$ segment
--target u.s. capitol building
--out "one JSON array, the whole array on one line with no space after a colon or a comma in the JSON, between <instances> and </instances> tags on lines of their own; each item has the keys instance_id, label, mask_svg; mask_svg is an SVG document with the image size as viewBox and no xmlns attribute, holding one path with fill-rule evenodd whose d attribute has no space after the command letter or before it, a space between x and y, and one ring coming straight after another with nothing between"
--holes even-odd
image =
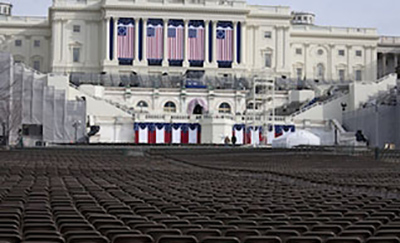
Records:
<instances>
[{"instance_id":1,"label":"u.s. capitol building","mask_svg":"<svg viewBox=\"0 0 400 243\"><path fill-rule=\"evenodd\" d=\"M243 0L54 0L47 17L32 17L12 16L10 3L0 4L0 51L11 53L16 63L23 63L42 73L49 73L53 76L66 77L72 86L65 88L70 98L77 95L88 97L88 123L101 126L100 133L90 139L100 142L130 142L157 143L179 141L167 135L157 136L157 127L173 131L175 124L181 124L181 132L198 126L199 133L195 140L213 143L230 134L232 126L246 131L248 125L253 131L272 124L278 130L277 124L288 126L320 126L324 137L330 137L328 121L341 123L343 105L349 109L357 109L368 98L355 95L349 85L366 81L374 82L379 85L379 77L385 79L397 68L400 42L397 37L380 37L375 28L357 28L322 26L315 25L316 16L311 13L291 11L290 7L250 5ZM275 91L261 96L254 86L255 79L263 79L261 86L272 86ZM254 133L248 140L243 133L243 143L254 139ZM323 108L324 112L316 111L315 102ZM335 102L334 108L325 106Z\"/></svg>"}]
</instances>

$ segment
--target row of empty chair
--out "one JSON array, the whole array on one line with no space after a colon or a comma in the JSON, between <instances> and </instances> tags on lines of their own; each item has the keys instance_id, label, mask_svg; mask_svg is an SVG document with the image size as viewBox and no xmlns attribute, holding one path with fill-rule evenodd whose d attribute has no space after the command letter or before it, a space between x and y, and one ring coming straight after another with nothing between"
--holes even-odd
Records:
<instances>
[{"instance_id":1,"label":"row of empty chair","mask_svg":"<svg viewBox=\"0 0 400 243\"><path fill-rule=\"evenodd\" d=\"M0 242L17 243L21 242L96 243L153 243L202 243L321 242L400 242L400 198L354 190L343 190L331 179L322 180L324 172L329 177L331 173L349 168L348 164L341 162L334 165L338 159L352 161L356 164L351 173L373 177L385 172L391 168L385 165L375 165L373 161L351 158L310 158L227 152L190 151L186 153L149 153L145 156L130 156L125 150L111 149L52 149L46 150L0 151ZM363 163L376 169L376 173L363 167ZM344 178L347 183L351 184L351 178Z\"/></svg>"}]
</instances>

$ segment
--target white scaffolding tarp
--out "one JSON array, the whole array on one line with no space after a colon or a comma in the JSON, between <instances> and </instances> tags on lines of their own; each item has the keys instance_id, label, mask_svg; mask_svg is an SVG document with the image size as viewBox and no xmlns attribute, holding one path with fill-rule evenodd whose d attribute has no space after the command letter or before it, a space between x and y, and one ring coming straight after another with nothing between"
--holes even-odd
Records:
<instances>
[{"instance_id":1,"label":"white scaffolding tarp","mask_svg":"<svg viewBox=\"0 0 400 243\"><path fill-rule=\"evenodd\" d=\"M65 128L65 136L66 142L70 142L81 141L86 135L86 122L85 118L86 114L86 102L82 100L80 101L67 101L66 108L67 113L68 115L66 119Z\"/></svg>"},{"instance_id":2,"label":"white scaffolding tarp","mask_svg":"<svg viewBox=\"0 0 400 243\"><path fill-rule=\"evenodd\" d=\"M33 84L32 105L32 123L35 124L43 124L43 117L44 97L44 90L47 85L45 78L42 78L34 80Z\"/></svg>"},{"instance_id":3,"label":"white scaffolding tarp","mask_svg":"<svg viewBox=\"0 0 400 243\"><path fill-rule=\"evenodd\" d=\"M55 94L54 95L55 99L54 114L54 141L58 143L62 143L67 142L64 137L65 137L65 132L64 127L65 129L66 105L66 96L65 91L61 90L55 90Z\"/></svg>"},{"instance_id":4,"label":"white scaffolding tarp","mask_svg":"<svg viewBox=\"0 0 400 243\"><path fill-rule=\"evenodd\" d=\"M33 72L30 70L24 70L23 75L23 84L22 82L23 87L22 100L23 98L22 109L22 123L25 124L33 124L32 119L32 109L33 103L32 105L33 89L33 82L34 84Z\"/></svg>"},{"instance_id":5,"label":"white scaffolding tarp","mask_svg":"<svg viewBox=\"0 0 400 243\"><path fill-rule=\"evenodd\" d=\"M55 91L54 87L46 87L44 90L44 94L43 117L43 140L47 142L51 142L54 141L55 137L54 132L54 126L55 118L54 120L55 104Z\"/></svg>"}]
</instances>

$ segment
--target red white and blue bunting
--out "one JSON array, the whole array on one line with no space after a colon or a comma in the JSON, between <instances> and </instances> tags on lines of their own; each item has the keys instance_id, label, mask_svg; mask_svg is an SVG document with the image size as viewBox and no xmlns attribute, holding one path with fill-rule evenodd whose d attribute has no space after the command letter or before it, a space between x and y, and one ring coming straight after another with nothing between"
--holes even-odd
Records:
<instances>
[{"instance_id":1,"label":"red white and blue bunting","mask_svg":"<svg viewBox=\"0 0 400 243\"><path fill-rule=\"evenodd\" d=\"M268 130L266 139L264 136L263 129L261 126L252 127L254 126L245 126L245 124L237 124L233 126L232 135L236 137L237 142L236 143L237 145L248 144L254 144L256 145L264 143L265 144L271 144L273 139L286 135L284 134L295 132L295 125L274 125L275 131L275 135L270 126Z\"/></svg>"},{"instance_id":2,"label":"red white and blue bunting","mask_svg":"<svg viewBox=\"0 0 400 243\"><path fill-rule=\"evenodd\" d=\"M201 126L198 124L176 123L172 124L168 123L134 123L135 139L135 143L140 144L200 144L201 140Z\"/></svg>"}]
</instances>

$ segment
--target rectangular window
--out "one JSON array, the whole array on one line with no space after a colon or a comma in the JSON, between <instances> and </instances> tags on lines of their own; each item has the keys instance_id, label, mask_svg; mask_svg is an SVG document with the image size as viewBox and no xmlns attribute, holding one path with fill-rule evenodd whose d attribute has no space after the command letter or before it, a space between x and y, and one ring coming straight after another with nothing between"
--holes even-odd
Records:
<instances>
[{"instance_id":1,"label":"rectangular window","mask_svg":"<svg viewBox=\"0 0 400 243\"><path fill-rule=\"evenodd\" d=\"M80 25L73 25L73 32L78 33L80 32Z\"/></svg>"},{"instance_id":2,"label":"rectangular window","mask_svg":"<svg viewBox=\"0 0 400 243\"><path fill-rule=\"evenodd\" d=\"M265 67L271 68L272 66L272 55L270 53L266 53L264 56L265 60Z\"/></svg>"},{"instance_id":3,"label":"rectangular window","mask_svg":"<svg viewBox=\"0 0 400 243\"><path fill-rule=\"evenodd\" d=\"M34 47L40 47L40 40L34 40Z\"/></svg>"},{"instance_id":4,"label":"rectangular window","mask_svg":"<svg viewBox=\"0 0 400 243\"><path fill-rule=\"evenodd\" d=\"M39 60L35 60L33 63L33 68L38 71L40 71L40 61Z\"/></svg>"},{"instance_id":5,"label":"rectangular window","mask_svg":"<svg viewBox=\"0 0 400 243\"><path fill-rule=\"evenodd\" d=\"M357 58L358 57L362 57L362 51L361 50L357 50L356 53Z\"/></svg>"},{"instance_id":6,"label":"rectangular window","mask_svg":"<svg viewBox=\"0 0 400 243\"><path fill-rule=\"evenodd\" d=\"M339 56L345 56L345 50L339 50L338 53Z\"/></svg>"},{"instance_id":7,"label":"rectangular window","mask_svg":"<svg viewBox=\"0 0 400 243\"><path fill-rule=\"evenodd\" d=\"M76 63L80 62L80 48L74 47L73 50L73 62Z\"/></svg>"},{"instance_id":8,"label":"rectangular window","mask_svg":"<svg viewBox=\"0 0 400 243\"><path fill-rule=\"evenodd\" d=\"M301 68L297 68L296 71L297 75L297 79L300 80L302 79L303 71L303 69Z\"/></svg>"},{"instance_id":9,"label":"rectangular window","mask_svg":"<svg viewBox=\"0 0 400 243\"><path fill-rule=\"evenodd\" d=\"M340 81L344 81L345 79L345 70L343 69L339 69L338 73L339 79Z\"/></svg>"},{"instance_id":10,"label":"rectangular window","mask_svg":"<svg viewBox=\"0 0 400 243\"><path fill-rule=\"evenodd\" d=\"M264 33L264 38L270 39L272 36L272 32L271 31L267 31L265 32Z\"/></svg>"},{"instance_id":11,"label":"rectangular window","mask_svg":"<svg viewBox=\"0 0 400 243\"><path fill-rule=\"evenodd\" d=\"M358 81L362 81L362 70L356 70L355 73L355 80Z\"/></svg>"},{"instance_id":12,"label":"rectangular window","mask_svg":"<svg viewBox=\"0 0 400 243\"><path fill-rule=\"evenodd\" d=\"M302 49L300 48L296 48L296 54L298 55L302 55Z\"/></svg>"},{"instance_id":13,"label":"rectangular window","mask_svg":"<svg viewBox=\"0 0 400 243\"><path fill-rule=\"evenodd\" d=\"M22 46L22 40L18 40L20 39L16 40L15 41L15 46L19 47Z\"/></svg>"}]
</instances>

